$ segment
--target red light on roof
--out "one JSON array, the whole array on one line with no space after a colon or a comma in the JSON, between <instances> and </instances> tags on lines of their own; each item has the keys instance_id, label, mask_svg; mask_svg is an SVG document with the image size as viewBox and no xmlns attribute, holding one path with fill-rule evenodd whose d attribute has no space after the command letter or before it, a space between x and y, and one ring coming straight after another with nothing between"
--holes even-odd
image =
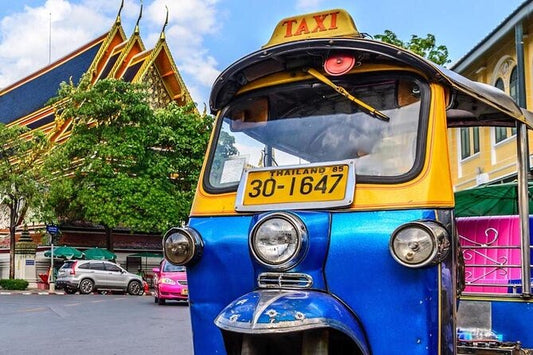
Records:
<instances>
[{"instance_id":1,"label":"red light on roof","mask_svg":"<svg viewBox=\"0 0 533 355\"><path fill-rule=\"evenodd\" d=\"M324 69L326 73L333 76L337 76L342 75L350 71L354 66L356 61L354 56L346 55L338 54L340 55L335 55L328 58L326 60L324 63Z\"/></svg>"}]
</instances>

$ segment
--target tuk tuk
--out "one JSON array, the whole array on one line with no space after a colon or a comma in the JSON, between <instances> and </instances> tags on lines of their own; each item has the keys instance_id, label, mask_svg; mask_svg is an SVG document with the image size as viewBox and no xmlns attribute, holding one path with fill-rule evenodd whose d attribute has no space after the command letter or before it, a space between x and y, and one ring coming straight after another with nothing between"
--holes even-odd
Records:
<instances>
[{"instance_id":1,"label":"tuk tuk","mask_svg":"<svg viewBox=\"0 0 533 355\"><path fill-rule=\"evenodd\" d=\"M264 47L236 61L221 73L211 89L210 107L216 121L187 225L170 229L163 238L164 255L169 262L187 267L194 354L275 354L279 355L370 354L455 354L483 344L469 343L465 328L458 338L457 310L465 283L465 264L454 212L455 201L450 166L448 128L484 125L518 127L519 189L523 198L527 164L526 129L532 127L532 114L518 107L511 97L496 88L469 80L404 49L372 39L358 31L353 20L345 10L335 9L282 19ZM529 243L521 254L522 271L513 274L514 292L505 294L514 309L530 305ZM529 235L527 211L520 211L520 232ZM492 352L510 348L503 338L489 343ZM533 348L533 339L528 335L521 344ZM523 350L517 342L512 351Z\"/></svg>"}]
</instances>

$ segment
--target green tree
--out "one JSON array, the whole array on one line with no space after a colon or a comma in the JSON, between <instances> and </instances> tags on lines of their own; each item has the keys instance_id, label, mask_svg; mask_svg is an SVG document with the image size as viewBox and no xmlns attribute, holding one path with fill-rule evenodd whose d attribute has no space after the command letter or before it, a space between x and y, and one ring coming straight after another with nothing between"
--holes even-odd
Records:
<instances>
[{"instance_id":1,"label":"green tree","mask_svg":"<svg viewBox=\"0 0 533 355\"><path fill-rule=\"evenodd\" d=\"M405 42L399 39L395 33L389 30L385 30L384 34L380 34L373 36L377 39L384 42L395 45L399 47L407 49L419 55L424 57L433 62L440 65L444 65L450 62L448 58L448 50L446 46L442 45L437 46L435 36L431 34L427 34L425 38L416 35L412 35L410 40Z\"/></svg>"},{"instance_id":2,"label":"green tree","mask_svg":"<svg viewBox=\"0 0 533 355\"><path fill-rule=\"evenodd\" d=\"M111 228L122 227L145 232L161 232L185 220L188 215L212 125L212 117L199 115L192 105L183 108L171 103L167 108L155 111L148 104L146 88L139 84L133 84L117 80L102 80L91 87L84 81L77 86L62 84L58 97L53 100L61 120L72 120L71 135L65 142L55 147L47 164L50 184L47 197L48 219L63 223L82 221L104 226L107 234L107 247L112 249Z\"/></svg>"},{"instance_id":3,"label":"green tree","mask_svg":"<svg viewBox=\"0 0 533 355\"><path fill-rule=\"evenodd\" d=\"M16 228L21 225L27 216L28 209L39 207L40 198L43 192L43 185L41 179L42 159L49 146L48 141L41 131L30 131L27 127L17 126L7 126L0 123L0 205L7 213L9 221L10 256L9 271L9 278L13 279L15 275L15 236Z\"/></svg>"}]
</instances>

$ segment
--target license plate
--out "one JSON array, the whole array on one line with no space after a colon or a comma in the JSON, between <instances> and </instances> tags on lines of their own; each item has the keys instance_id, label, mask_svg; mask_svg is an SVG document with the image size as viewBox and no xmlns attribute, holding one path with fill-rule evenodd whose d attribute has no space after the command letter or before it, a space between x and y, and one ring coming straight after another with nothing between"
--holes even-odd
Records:
<instances>
[{"instance_id":1,"label":"license plate","mask_svg":"<svg viewBox=\"0 0 533 355\"><path fill-rule=\"evenodd\" d=\"M245 172L238 189L236 207L236 211L256 211L285 208L289 209L294 208L303 209L340 207L350 205L353 201L353 196L355 181L354 163L350 160L328 164L318 164L252 169Z\"/></svg>"}]
</instances>

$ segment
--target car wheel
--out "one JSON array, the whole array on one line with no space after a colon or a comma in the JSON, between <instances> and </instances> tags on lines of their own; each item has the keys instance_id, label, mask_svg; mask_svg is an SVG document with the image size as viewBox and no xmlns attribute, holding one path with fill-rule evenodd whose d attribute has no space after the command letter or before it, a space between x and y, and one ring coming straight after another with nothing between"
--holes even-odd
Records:
<instances>
[{"instance_id":1,"label":"car wheel","mask_svg":"<svg viewBox=\"0 0 533 355\"><path fill-rule=\"evenodd\" d=\"M158 301L159 306L160 305L164 305L165 303L165 299L159 298Z\"/></svg>"},{"instance_id":2,"label":"car wheel","mask_svg":"<svg viewBox=\"0 0 533 355\"><path fill-rule=\"evenodd\" d=\"M70 288L68 288L68 287L64 289L64 292L67 294L74 294L76 293L76 289Z\"/></svg>"},{"instance_id":3,"label":"car wheel","mask_svg":"<svg viewBox=\"0 0 533 355\"><path fill-rule=\"evenodd\" d=\"M137 281L131 281L128 286L128 293L131 295L142 295L143 291L141 283Z\"/></svg>"},{"instance_id":4,"label":"car wheel","mask_svg":"<svg viewBox=\"0 0 533 355\"><path fill-rule=\"evenodd\" d=\"M80 282L79 287L80 294L88 294L92 292L94 288L94 283L92 280L88 279L84 279Z\"/></svg>"}]
</instances>

